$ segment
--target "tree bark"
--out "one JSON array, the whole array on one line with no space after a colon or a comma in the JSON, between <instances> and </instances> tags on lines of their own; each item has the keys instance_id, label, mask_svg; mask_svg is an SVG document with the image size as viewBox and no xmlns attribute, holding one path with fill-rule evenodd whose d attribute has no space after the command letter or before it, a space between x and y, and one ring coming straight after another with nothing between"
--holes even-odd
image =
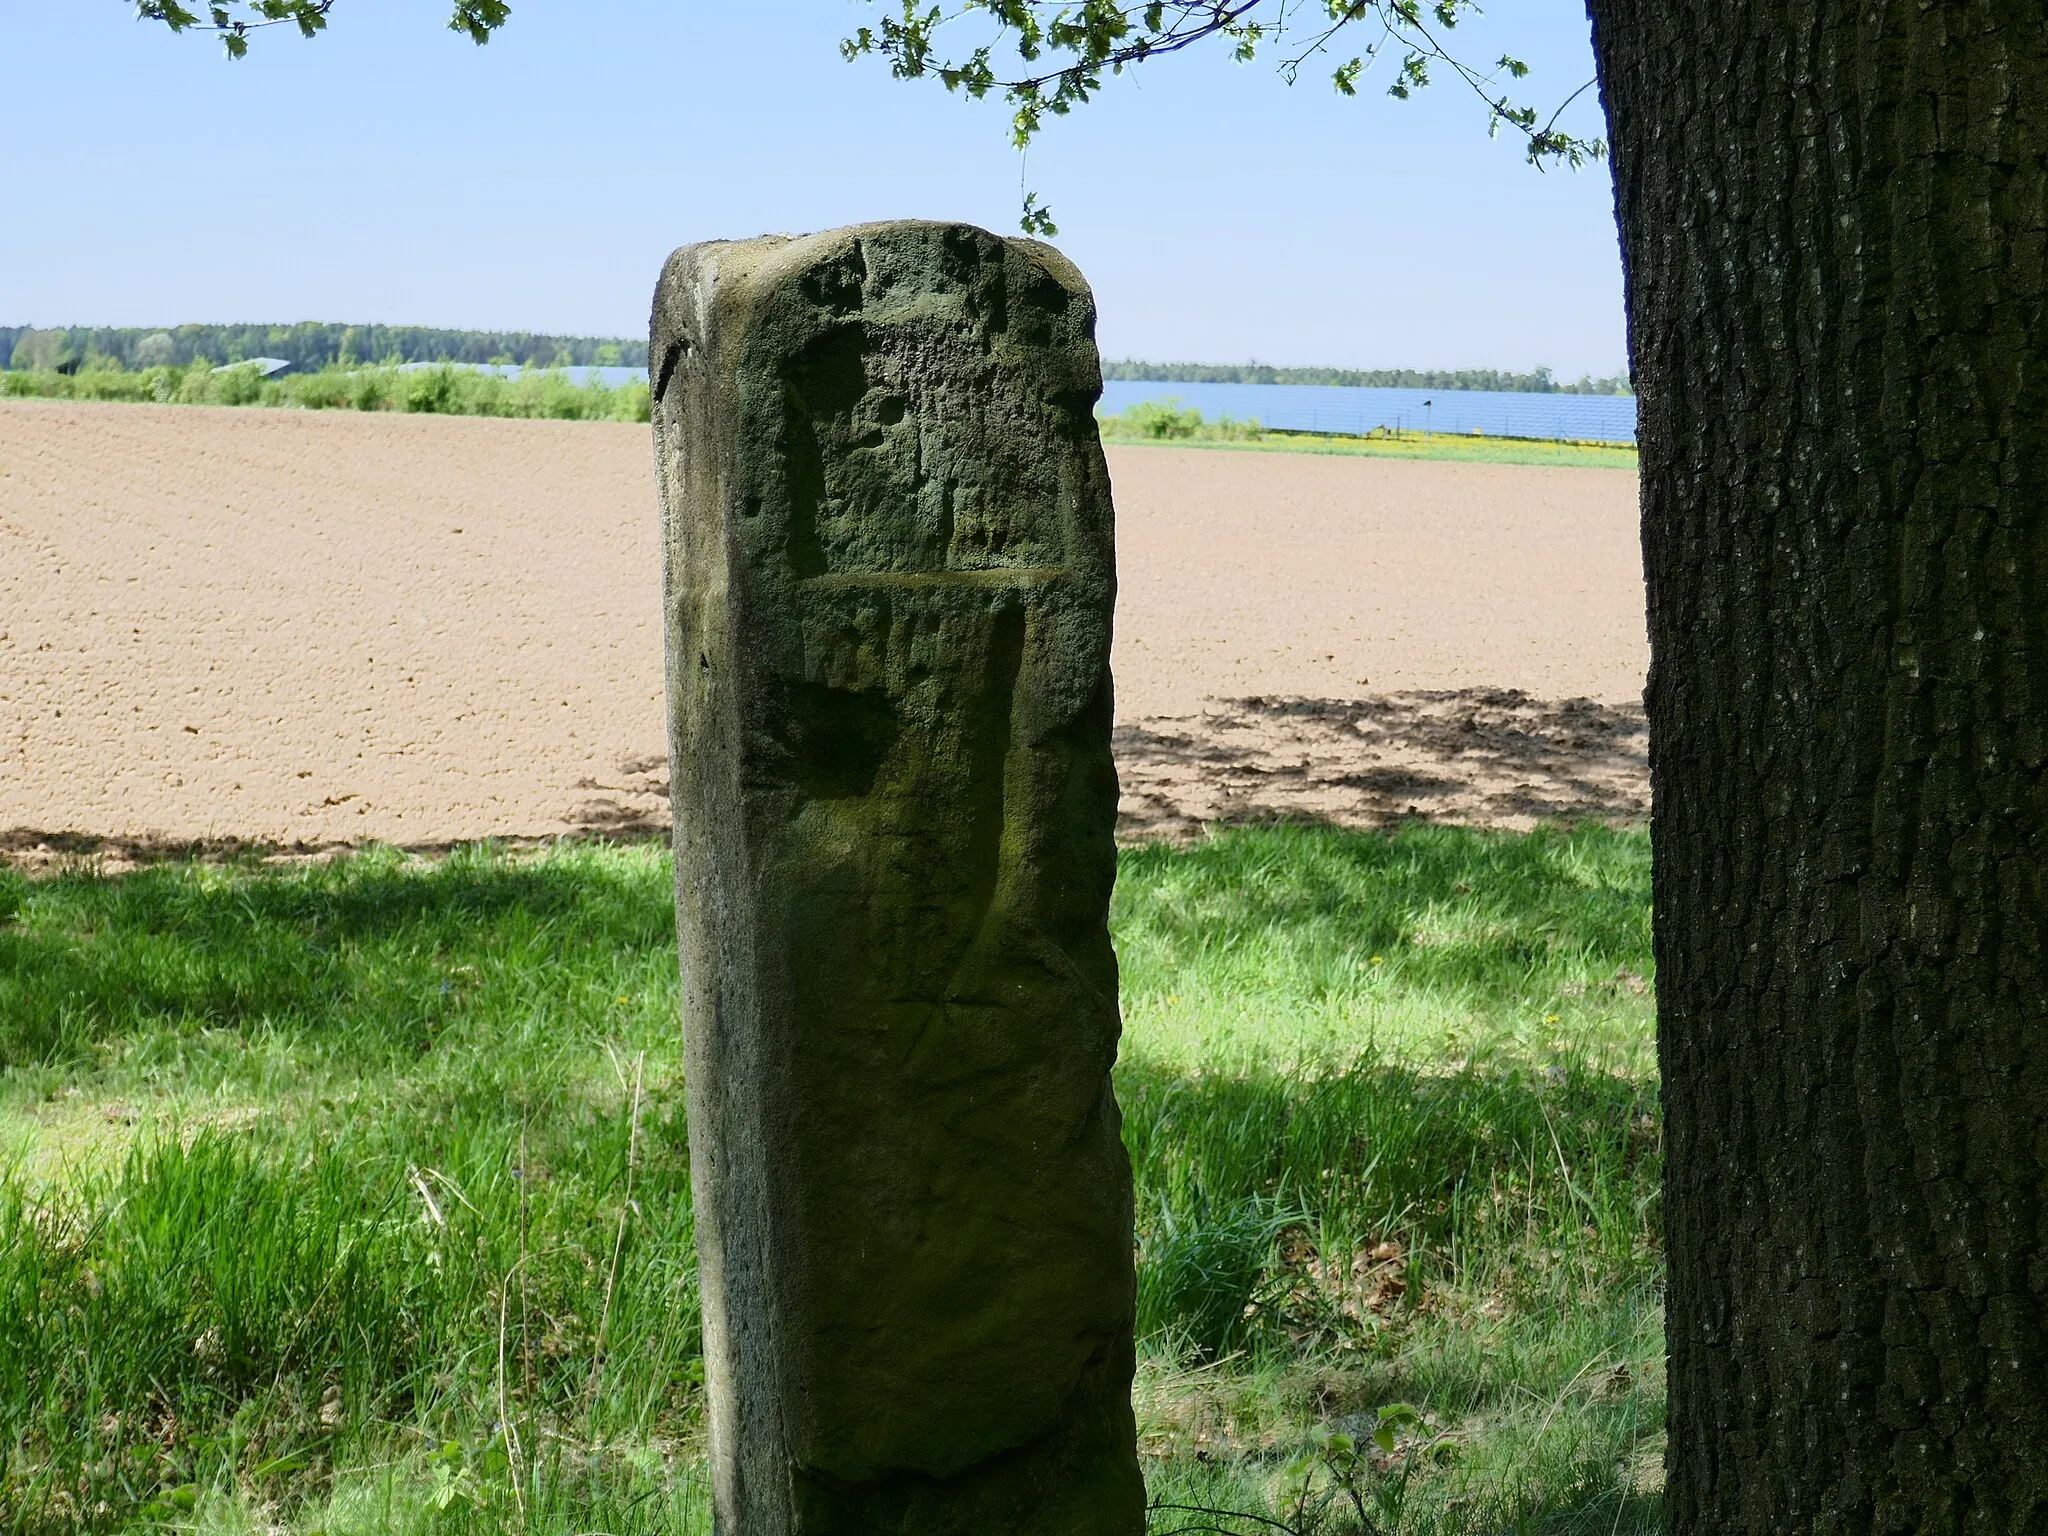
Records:
<instances>
[{"instance_id":1,"label":"tree bark","mask_svg":"<svg viewBox=\"0 0 2048 1536\"><path fill-rule=\"evenodd\" d=\"M1653 661L1650 678L1660 1045L1666 1112L1670 1432L1666 1504L1672 1533L2034 1532L2048 1529L2048 1241L2043 1196L2048 1143L2043 772L2048 756L2048 355L2043 352L2048 113L2048 25L2036 4L1591 0L1610 127L1641 422L1643 522Z\"/></svg>"}]
</instances>

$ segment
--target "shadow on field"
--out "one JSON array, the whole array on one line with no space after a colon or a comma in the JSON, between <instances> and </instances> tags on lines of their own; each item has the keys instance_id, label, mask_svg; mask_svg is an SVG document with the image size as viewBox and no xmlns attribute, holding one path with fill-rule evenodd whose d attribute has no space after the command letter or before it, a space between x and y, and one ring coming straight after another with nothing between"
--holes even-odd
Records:
<instances>
[{"instance_id":1,"label":"shadow on field","mask_svg":"<svg viewBox=\"0 0 2048 1536\"><path fill-rule=\"evenodd\" d=\"M1298 821L1373 828L1413 819L1524 829L1545 821L1590 819L1633 824L1648 814L1647 725L1639 705L1614 706L1587 699L1541 701L1515 689L1392 692L1346 700L1258 697L1219 701L1202 715L1135 722L1117 728L1114 745L1123 789L1119 832L1126 839L1193 836L1203 825Z\"/></svg>"}]
</instances>

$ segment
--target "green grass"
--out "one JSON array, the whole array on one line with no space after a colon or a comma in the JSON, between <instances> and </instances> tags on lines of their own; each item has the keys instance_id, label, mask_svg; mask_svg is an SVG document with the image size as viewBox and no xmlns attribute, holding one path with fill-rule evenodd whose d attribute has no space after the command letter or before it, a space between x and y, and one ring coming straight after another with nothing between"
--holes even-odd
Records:
<instances>
[{"instance_id":1,"label":"green grass","mask_svg":"<svg viewBox=\"0 0 2048 1536\"><path fill-rule=\"evenodd\" d=\"M292 867L174 862L122 875L0 873L0 1529L330 1532L706 1531L697 1319L667 859L654 847L578 844L530 855L475 848L431 861L388 852ZM1392 836L1274 827L1125 852L1114 908L1128 1023L1119 1086L1139 1190L1142 1449L1156 1502L1254 1513L1303 1530L1475 1533L1655 1530L1662 1414L1657 1116L1648 995L1647 843L1641 834L1592 828L1514 836L1417 827ZM1154 1530L1254 1524L1161 1507ZM1389 1420L1387 1452L1369 1437L1393 1403L1422 1415Z\"/></svg>"},{"instance_id":2,"label":"green grass","mask_svg":"<svg viewBox=\"0 0 2048 1536\"><path fill-rule=\"evenodd\" d=\"M164 366L125 372L117 367L87 367L74 374L23 370L0 371L0 397L312 409L332 409L577 420L649 421L648 386L639 380L613 389L596 380L580 385L554 370L528 370L513 379L450 364L408 371L389 366L339 367L264 380L248 369L216 370L200 361L188 367Z\"/></svg>"},{"instance_id":3,"label":"green grass","mask_svg":"<svg viewBox=\"0 0 2048 1536\"><path fill-rule=\"evenodd\" d=\"M1135 403L1120 414L1102 414L1098 419L1105 442L1207 449L1228 449L1490 463L1638 469L1636 446L1590 441L1510 438L1428 433L1380 428L1361 435L1266 429L1256 420L1238 421L1227 415L1211 422L1196 408L1182 408L1176 399Z\"/></svg>"}]
</instances>

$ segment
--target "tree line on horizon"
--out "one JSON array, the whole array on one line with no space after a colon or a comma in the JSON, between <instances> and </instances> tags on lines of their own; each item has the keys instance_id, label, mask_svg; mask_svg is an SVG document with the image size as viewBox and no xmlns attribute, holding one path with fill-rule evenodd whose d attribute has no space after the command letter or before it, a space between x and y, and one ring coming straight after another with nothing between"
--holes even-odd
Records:
<instances>
[{"instance_id":1,"label":"tree line on horizon","mask_svg":"<svg viewBox=\"0 0 2048 1536\"><path fill-rule=\"evenodd\" d=\"M0 357L11 370L74 371L85 366L115 364L125 369L190 365L199 359L224 364L256 357L281 358L304 370L352 364L442 362L536 366L646 366L646 340L307 321L288 325L236 324L189 324L172 327L0 327Z\"/></svg>"},{"instance_id":2,"label":"tree line on horizon","mask_svg":"<svg viewBox=\"0 0 2048 1536\"><path fill-rule=\"evenodd\" d=\"M93 364L117 364L123 369L233 362L256 357L282 358L301 370L355 364L442 362L531 366L647 366L646 340L366 324L300 322L292 325L188 324L171 327L0 327L0 358L8 369L69 372ZM1103 363L1104 380L1192 383L1276 384L1503 392L1620 395L1633 393L1625 376L1560 381L1545 366L1526 373L1497 370L1358 369L1110 360Z\"/></svg>"},{"instance_id":3,"label":"tree line on horizon","mask_svg":"<svg viewBox=\"0 0 2048 1536\"><path fill-rule=\"evenodd\" d=\"M1280 367L1263 364L1160 363L1132 360L1104 362L1104 380L1186 383L1266 384L1559 394L1625 395L1634 393L1627 375L1599 378L1584 375L1576 381L1559 381L1547 366L1523 373L1488 369L1432 370L1398 369L1363 370L1328 367Z\"/></svg>"}]
</instances>

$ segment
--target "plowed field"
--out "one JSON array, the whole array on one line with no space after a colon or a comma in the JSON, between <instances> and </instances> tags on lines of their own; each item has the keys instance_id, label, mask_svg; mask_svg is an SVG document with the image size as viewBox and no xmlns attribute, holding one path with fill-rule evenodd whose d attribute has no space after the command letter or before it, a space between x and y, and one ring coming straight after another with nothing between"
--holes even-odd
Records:
<instances>
[{"instance_id":1,"label":"plowed field","mask_svg":"<svg viewBox=\"0 0 2048 1536\"><path fill-rule=\"evenodd\" d=\"M626 425L16 401L0 403L0 851L27 858L214 841L315 848L377 840L424 848L474 838L656 830L667 823L656 512L646 428ZM1185 834L1206 822L1300 815L1368 825L1411 815L1513 827L1556 816L1639 817L1648 799L1639 697L1646 660L1633 476L1620 472L1147 447L1112 447L1121 583L1115 663L1126 834Z\"/></svg>"}]
</instances>

